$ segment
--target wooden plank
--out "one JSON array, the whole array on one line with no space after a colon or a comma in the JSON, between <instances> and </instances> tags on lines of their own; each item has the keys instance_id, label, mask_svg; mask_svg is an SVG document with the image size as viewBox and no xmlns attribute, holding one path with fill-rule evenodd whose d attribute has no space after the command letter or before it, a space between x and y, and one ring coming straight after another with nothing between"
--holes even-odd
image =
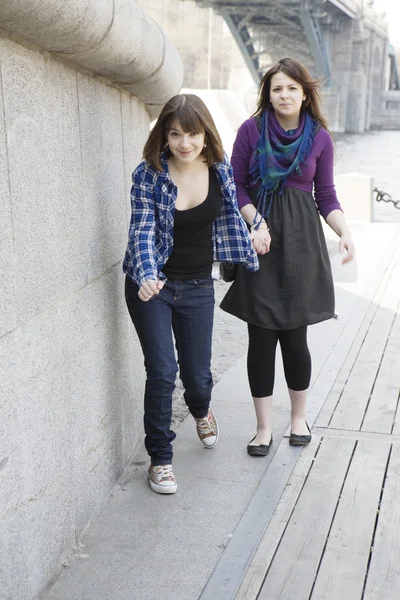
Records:
<instances>
[{"instance_id":1,"label":"wooden plank","mask_svg":"<svg viewBox=\"0 0 400 600\"><path fill-rule=\"evenodd\" d=\"M396 394L397 391L397 402L398 402L392 430L392 435L400 435L400 410L399 401L400 385L399 381L400 375L400 334L399 330L400 326L400 307L399 307L393 329L393 336L390 342L390 349L388 348L389 361L391 361L391 367L389 379L390 383L390 387L395 389L391 393Z\"/></svg>"},{"instance_id":2,"label":"wooden plank","mask_svg":"<svg viewBox=\"0 0 400 600\"><path fill-rule=\"evenodd\" d=\"M377 307L373 304L369 309L365 318L354 340L342 366L337 378L334 383L324 404L315 422L315 426L320 427L328 427L335 409L339 402L347 381L353 368L362 344L375 314Z\"/></svg>"},{"instance_id":3,"label":"wooden plank","mask_svg":"<svg viewBox=\"0 0 400 600\"><path fill-rule=\"evenodd\" d=\"M400 423L398 417L394 425L398 403L400 384L400 315L397 314L394 321L384 353L366 415L362 427L362 431L369 431L385 433L400 433Z\"/></svg>"},{"instance_id":4,"label":"wooden plank","mask_svg":"<svg viewBox=\"0 0 400 600\"><path fill-rule=\"evenodd\" d=\"M393 270L381 300L380 305L376 313L365 338L341 397L329 425L338 429L342 428L360 430L363 420L374 385L377 373L379 369L388 337L392 327L395 314L399 301L399 285L394 276L395 270Z\"/></svg>"},{"instance_id":5,"label":"wooden plank","mask_svg":"<svg viewBox=\"0 0 400 600\"><path fill-rule=\"evenodd\" d=\"M310 593L333 517L340 492L354 450L354 442L346 439L327 439L323 440L313 466L285 531L259 594L259 600L292 600L296 598L308 598Z\"/></svg>"},{"instance_id":6,"label":"wooden plank","mask_svg":"<svg viewBox=\"0 0 400 600\"><path fill-rule=\"evenodd\" d=\"M336 600L340 599L353 600L362 598L362 594L381 491L390 449L390 444L362 442L357 446L341 496L311 597L313 599Z\"/></svg>"},{"instance_id":7,"label":"wooden plank","mask_svg":"<svg viewBox=\"0 0 400 600\"><path fill-rule=\"evenodd\" d=\"M388 600L400 598L400 505L399 501L400 491L400 446L395 446L392 450L381 504L370 566L363 600Z\"/></svg>"},{"instance_id":8,"label":"wooden plank","mask_svg":"<svg viewBox=\"0 0 400 600\"><path fill-rule=\"evenodd\" d=\"M400 444L400 435L378 433L348 430L340 430L329 428L324 428L314 427L312 430L313 433L324 438L344 438L351 439L355 441L366 441L374 443L376 442L395 445Z\"/></svg>"},{"instance_id":9,"label":"wooden plank","mask_svg":"<svg viewBox=\"0 0 400 600\"><path fill-rule=\"evenodd\" d=\"M313 423L316 418L316 425L323 427L327 426L342 390L334 389L340 393L329 398L329 394L338 376L338 369L344 387L370 324L375 314L377 307L395 263L394 258L399 250L400 236L400 230L398 230L391 241L388 248L379 264L379 268L374 272L356 306L321 374L310 391L308 405L309 422Z\"/></svg>"},{"instance_id":10,"label":"wooden plank","mask_svg":"<svg viewBox=\"0 0 400 600\"><path fill-rule=\"evenodd\" d=\"M344 361L343 359L338 377L331 384L331 388L326 395L326 400L322 406L316 419L315 425L321 427L328 427L335 408L338 403L357 358L360 349L370 326L373 320L384 293L392 272L397 262L397 252L399 248L398 234L396 235L389 248L388 252L384 258L383 265L387 260L387 266L383 272L379 271L380 277L378 281L371 281L364 294L352 315L351 322L351 327L347 326L343 338L336 346L346 346L346 340L349 349ZM349 335L353 335L352 336L349 343Z\"/></svg>"},{"instance_id":11,"label":"wooden plank","mask_svg":"<svg viewBox=\"0 0 400 600\"><path fill-rule=\"evenodd\" d=\"M303 449L295 468L286 486L279 502L272 516L265 533L260 543L238 591L235 600L256 600L264 578L269 566L297 500L300 494L306 478L309 471L312 466L320 441L319 436L313 434L313 439L309 445Z\"/></svg>"},{"instance_id":12,"label":"wooden plank","mask_svg":"<svg viewBox=\"0 0 400 600\"><path fill-rule=\"evenodd\" d=\"M362 422L382 358L387 338L392 322L384 309L379 308L364 340L343 391L330 421L329 426L339 429L343 428L356 430L360 429Z\"/></svg>"}]
</instances>

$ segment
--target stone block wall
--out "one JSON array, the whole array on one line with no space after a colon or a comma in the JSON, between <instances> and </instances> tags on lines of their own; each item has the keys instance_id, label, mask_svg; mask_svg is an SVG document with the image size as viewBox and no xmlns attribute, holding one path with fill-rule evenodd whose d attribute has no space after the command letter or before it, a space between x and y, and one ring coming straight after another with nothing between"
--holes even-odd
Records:
<instances>
[{"instance_id":1,"label":"stone block wall","mask_svg":"<svg viewBox=\"0 0 400 600\"><path fill-rule=\"evenodd\" d=\"M30 33L23 40L24 22L28 32L33 19L25 11L29 2L23 1L17 16L7 21L3 4L0 11L0 148L0 597L9 600L33 600L53 577L99 511L132 454L142 434L143 358L124 303L124 280L121 263L126 245L130 213L129 196L132 169L138 164L149 129L150 117L165 100L180 90L182 69L178 54L150 77L154 64L149 59L150 71L137 77L137 95L117 84L118 72L112 77L112 52L109 48L108 78L100 77L101 63L94 72L51 51L33 43ZM140 19L145 21L149 43L146 51L164 56L150 36L152 26L161 40L160 29L142 13L136 12L135 30ZM113 5L104 1L90 4L93 11ZM19 25L20 30L9 35L5 31L7 24ZM10 0L9 10L18 8L16 0ZM32 35L43 30L31 27ZM131 12L136 4L128 0ZM59 12L66 6L60 1Z\"/></svg>"},{"instance_id":2,"label":"stone block wall","mask_svg":"<svg viewBox=\"0 0 400 600\"><path fill-rule=\"evenodd\" d=\"M400 91L394 90L388 90L380 94L378 106L372 114L371 119L371 128L373 129L400 130Z\"/></svg>"}]
</instances>

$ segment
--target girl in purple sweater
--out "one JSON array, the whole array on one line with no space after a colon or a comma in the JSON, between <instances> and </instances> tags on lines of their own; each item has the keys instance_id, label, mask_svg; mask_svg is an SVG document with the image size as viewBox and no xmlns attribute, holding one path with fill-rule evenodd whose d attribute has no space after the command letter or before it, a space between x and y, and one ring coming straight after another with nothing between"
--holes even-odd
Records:
<instances>
[{"instance_id":1,"label":"girl in purple sweater","mask_svg":"<svg viewBox=\"0 0 400 600\"><path fill-rule=\"evenodd\" d=\"M334 147L326 122L321 112L317 83L303 65L294 59L285 58L269 69L260 83L258 100L255 114L239 127L233 149L232 162L239 206L242 215L250 227L253 244L259 255L260 269L253 274L238 266L235 279L221 304L221 308L248 323L249 342L247 363L249 381L257 419L257 433L246 448L251 456L267 456L272 440L272 398L274 382L276 346L279 340L291 403L291 445L305 445L311 441L311 433L306 420L306 400L311 374L311 359L307 343L307 326L329 319L334 315L334 291L329 258L319 213L340 238L339 253L345 253L342 263L350 262L354 256L354 245L335 191L333 179Z\"/></svg>"}]
</instances>

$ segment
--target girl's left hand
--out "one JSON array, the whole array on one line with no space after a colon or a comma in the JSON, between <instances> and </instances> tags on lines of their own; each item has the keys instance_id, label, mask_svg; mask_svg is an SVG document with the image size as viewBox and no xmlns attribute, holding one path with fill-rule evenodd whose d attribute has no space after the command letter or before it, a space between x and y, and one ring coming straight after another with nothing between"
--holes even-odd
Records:
<instances>
[{"instance_id":1,"label":"girl's left hand","mask_svg":"<svg viewBox=\"0 0 400 600\"><path fill-rule=\"evenodd\" d=\"M347 252L346 256L342 260L342 265L350 262L354 259L355 255L355 247L349 233L346 233L341 236L339 243L339 254L342 255L345 249Z\"/></svg>"}]
</instances>

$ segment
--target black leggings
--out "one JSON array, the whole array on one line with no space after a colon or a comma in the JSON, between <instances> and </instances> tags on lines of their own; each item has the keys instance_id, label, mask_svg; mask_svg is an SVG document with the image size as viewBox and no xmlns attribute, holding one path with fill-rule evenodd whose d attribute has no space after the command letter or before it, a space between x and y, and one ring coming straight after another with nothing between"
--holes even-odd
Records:
<instances>
[{"instance_id":1,"label":"black leggings","mask_svg":"<svg viewBox=\"0 0 400 600\"><path fill-rule=\"evenodd\" d=\"M286 382L289 388L296 391L306 390L309 386L311 375L311 358L307 343L307 326L300 327L292 330L272 330L248 324L249 342L247 361L248 377L252 396L258 398L272 395L274 386L275 372L275 359L277 342L279 341L281 348Z\"/></svg>"}]
</instances>

